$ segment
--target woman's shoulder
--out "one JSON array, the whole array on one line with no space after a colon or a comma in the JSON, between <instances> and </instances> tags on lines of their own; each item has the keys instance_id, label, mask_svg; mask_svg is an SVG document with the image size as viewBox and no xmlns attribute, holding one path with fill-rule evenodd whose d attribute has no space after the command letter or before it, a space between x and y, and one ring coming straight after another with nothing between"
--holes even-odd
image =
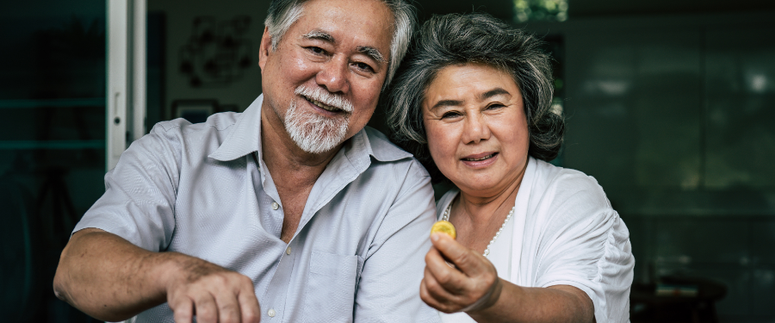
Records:
<instances>
[{"instance_id":1,"label":"woman's shoulder","mask_svg":"<svg viewBox=\"0 0 775 323\"><path fill-rule=\"evenodd\" d=\"M566 199L574 196L583 195L588 198L608 203L608 201L603 188L594 177L586 174L579 170L557 166L541 160L533 159L536 163L533 186L534 194L541 195L549 194L561 199Z\"/></svg>"},{"instance_id":2,"label":"woman's shoulder","mask_svg":"<svg viewBox=\"0 0 775 323\"><path fill-rule=\"evenodd\" d=\"M593 177L574 169L560 167L541 161L537 161L534 175L532 188L528 205L529 213L535 215L534 220L549 226L596 226L616 219L619 215L612 207L603 189Z\"/></svg>"}]
</instances>

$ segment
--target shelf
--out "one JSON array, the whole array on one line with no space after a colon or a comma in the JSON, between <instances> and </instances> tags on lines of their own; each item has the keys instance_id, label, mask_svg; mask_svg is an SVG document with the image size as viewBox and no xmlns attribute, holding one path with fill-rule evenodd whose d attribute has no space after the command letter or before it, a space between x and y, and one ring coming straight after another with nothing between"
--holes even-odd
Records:
<instances>
[{"instance_id":1,"label":"shelf","mask_svg":"<svg viewBox=\"0 0 775 323\"><path fill-rule=\"evenodd\" d=\"M51 150L62 149L105 149L106 145L106 141L103 139L99 140L67 140L45 141L24 140L8 141L0 141L0 150L22 150L45 149Z\"/></svg>"},{"instance_id":2,"label":"shelf","mask_svg":"<svg viewBox=\"0 0 775 323\"><path fill-rule=\"evenodd\" d=\"M104 107L106 103L104 98L75 98L73 99L52 99L30 100L0 100L0 109L9 108L28 108L51 107L59 108L82 107Z\"/></svg>"}]
</instances>

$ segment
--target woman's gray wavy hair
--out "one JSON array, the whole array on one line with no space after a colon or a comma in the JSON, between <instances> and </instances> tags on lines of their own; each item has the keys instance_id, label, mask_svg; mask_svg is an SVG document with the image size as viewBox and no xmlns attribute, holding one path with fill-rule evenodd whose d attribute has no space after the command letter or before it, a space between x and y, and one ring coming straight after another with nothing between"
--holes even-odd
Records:
<instances>
[{"instance_id":1,"label":"woman's gray wavy hair","mask_svg":"<svg viewBox=\"0 0 775 323\"><path fill-rule=\"evenodd\" d=\"M542 50L543 42L519 29L510 26L485 13L436 15L423 24L391 90L387 104L388 114L388 124L391 128L394 141L413 154L424 164L436 181L442 178L430 156L423 120L422 105L427 88L440 70L448 66L472 63L485 64L510 73L522 93L530 138L529 155L548 162L558 155L563 141L564 127L564 117L551 111L553 89L550 57Z\"/></svg>"},{"instance_id":2,"label":"woman's gray wavy hair","mask_svg":"<svg viewBox=\"0 0 775 323\"><path fill-rule=\"evenodd\" d=\"M414 28L416 20L414 8L403 0L381 0L393 12L394 18L394 32L391 43L390 50L390 60L388 63L388 72L382 89L385 90L390 83L396 71L408 48ZM267 17L265 20L265 26L267 27L272 40L272 51L276 50L278 44L282 37L287 31L303 14L303 5L307 0L275 0L270 3Z\"/></svg>"}]
</instances>

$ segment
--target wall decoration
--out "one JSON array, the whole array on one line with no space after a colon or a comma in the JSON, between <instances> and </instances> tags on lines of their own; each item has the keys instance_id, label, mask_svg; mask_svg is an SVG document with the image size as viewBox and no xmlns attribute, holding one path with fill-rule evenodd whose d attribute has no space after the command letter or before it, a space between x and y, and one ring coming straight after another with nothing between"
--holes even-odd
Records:
<instances>
[{"instance_id":1,"label":"wall decoration","mask_svg":"<svg viewBox=\"0 0 775 323\"><path fill-rule=\"evenodd\" d=\"M190 86L197 88L202 87L220 87L225 86L241 78L246 69L254 65L251 41L246 37L251 20L250 16L237 16L233 19L219 22L213 17L207 16L194 17L192 32L190 38L179 50L179 70L188 77Z\"/></svg>"}]
</instances>

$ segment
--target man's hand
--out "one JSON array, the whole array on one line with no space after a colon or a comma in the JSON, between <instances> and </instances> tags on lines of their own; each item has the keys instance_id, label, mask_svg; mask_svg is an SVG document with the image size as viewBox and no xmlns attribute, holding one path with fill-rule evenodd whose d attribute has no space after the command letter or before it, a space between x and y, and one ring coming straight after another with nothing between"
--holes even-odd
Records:
<instances>
[{"instance_id":1,"label":"man's hand","mask_svg":"<svg viewBox=\"0 0 775 323\"><path fill-rule=\"evenodd\" d=\"M177 277L170 277L170 283L167 288L167 298L168 304L174 313L175 322L192 322L192 317L196 315L198 323L239 323L257 323L260 319L260 307L254 292L252 281L246 276L196 258L187 259L182 268L184 274Z\"/></svg>"},{"instance_id":2,"label":"man's hand","mask_svg":"<svg viewBox=\"0 0 775 323\"><path fill-rule=\"evenodd\" d=\"M54 289L57 296L90 316L107 321L123 321L166 301L174 313L175 321L179 323L192 322L194 315L199 323L225 322L257 323L260 319L260 311L252 281L248 277L198 258L174 252L153 252L140 248L113 234L95 228L87 228L75 233L63 251L54 281Z\"/></svg>"},{"instance_id":3,"label":"man's hand","mask_svg":"<svg viewBox=\"0 0 775 323\"><path fill-rule=\"evenodd\" d=\"M420 288L420 298L430 306L446 313L477 311L485 309L493 305L499 298L502 288L502 283L498 277L494 266L483 256L463 246L450 237L444 234L434 233L431 237L433 246L425 256L426 266L424 276ZM454 266L447 264L448 259Z\"/></svg>"}]
</instances>

